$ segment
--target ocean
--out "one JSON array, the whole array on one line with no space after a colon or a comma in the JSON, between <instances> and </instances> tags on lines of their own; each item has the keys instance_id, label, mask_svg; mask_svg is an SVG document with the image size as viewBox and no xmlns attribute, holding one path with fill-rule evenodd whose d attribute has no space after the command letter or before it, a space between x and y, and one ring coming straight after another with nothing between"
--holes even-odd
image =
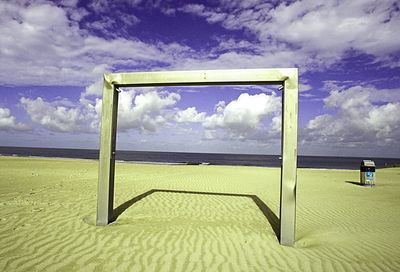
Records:
<instances>
[{"instance_id":1,"label":"ocean","mask_svg":"<svg viewBox=\"0 0 400 272\"><path fill-rule=\"evenodd\" d=\"M261 155L239 154L203 153L165 152L131 151L117 150L116 155L116 160L129 162L156 163L187 164L232 165L250 166L273 167L281 167L281 160L279 155ZM382 168L389 165L400 165L400 158L341 157L321 156L298 156L298 168L305 168L340 169L359 169L361 160L366 159L370 159L374 161L377 168ZM0 155L7 156L22 156L45 157L88 159L98 159L99 155L99 150L91 149L76 149L54 148L11 147L0 147Z\"/></svg>"}]
</instances>

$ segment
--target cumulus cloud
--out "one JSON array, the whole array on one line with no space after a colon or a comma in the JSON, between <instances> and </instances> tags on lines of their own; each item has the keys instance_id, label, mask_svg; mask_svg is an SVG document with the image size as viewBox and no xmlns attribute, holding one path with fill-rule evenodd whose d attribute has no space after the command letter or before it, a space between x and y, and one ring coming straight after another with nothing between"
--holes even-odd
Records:
<instances>
[{"instance_id":1,"label":"cumulus cloud","mask_svg":"<svg viewBox=\"0 0 400 272\"><path fill-rule=\"evenodd\" d=\"M98 98L92 100L81 97L80 101L74 103L65 99L57 99L53 101L47 101L40 97L33 99L22 97L19 101L33 122L39 124L44 128L51 131L60 132L97 132L100 128L102 103L102 99ZM120 131L126 131L131 129L135 129L141 132L154 132L169 122L173 120L175 113L173 107L180 99L180 95L176 93L170 93L153 89L147 89L139 90L134 90L122 91L119 96L118 120L117 124Z\"/></svg>"},{"instance_id":2,"label":"cumulus cloud","mask_svg":"<svg viewBox=\"0 0 400 272\"><path fill-rule=\"evenodd\" d=\"M333 146L347 146L352 147L374 145L382 146L392 144L399 145L400 135L400 99L389 99L388 95L400 92L400 90L379 90L373 87L355 86L354 87L338 90L332 90L327 98L324 99L324 103L327 108L335 111L335 113L320 115L309 121L304 132L304 138L302 142L327 143Z\"/></svg>"},{"instance_id":3,"label":"cumulus cloud","mask_svg":"<svg viewBox=\"0 0 400 272\"><path fill-rule=\"evenodd\" d=\"M23 97L20 100L20 104L34 123L41 125L41 127L49 131L66 133L73 132L83 132L90 133L99 131L100 125L102 103L101 99L97 98L90 100L83 98L75 102L62 97L58 97L51 101L46 100L41 97L38 97L34 99Z\"/></svg>"},{"instance_id":4,"label":"cumulus cloud","mask_svg":"<svg viewBox=\"0 0 400 272\"><path fill-rule=\"evenodd\" d=\"M91 72L91 75L93 75L93 78L98 78L94 82L86 87L84 92L81 93L81 98L85 99L86 98L92 96L98 96L96 97L102 96L103 86L103 74L109 69L108 65L102 64L103 65L98 65L93 68Z\"/></svg>"},{"instance_id":5,"label":"cumulus cloud","mask_svg":"<svg viewBox=\"0 0 400 272\"><path fill-rule=\"evenodd\" d=\"M274 93L268 95L263 93L259 94L251 95L247 93L242 93L237 99L232 101L227 104L223 101L218 103L215 108L216 113L206 117L203 122L203 126L207 131L205 135L207 139L213 138L216 134L216 129L222 129L226 131L230 138L245 139L251 139L252 136L256 135L256 132L265 129L263 126L263 121L269 117L273 117L272 127L268 129L272 131L277 128L276 122L278 122L275 117L280 114L281 106L281 98Z\"/></svg>"},{"instance_id":6,"label":"cumulus cloud","mask_svg":"<svg viewBox=\"0 0 400 272\"><path fill-rule=\"evenodd\" d=\"M183 123L187 122L192 123L202 122L205 120L206 114L205 112L200 112L202 113L197 112L197 111L196 107L190 107L186 109L181 111L178 111L175 116L175 121L179 123Z\"/></svg>"},{"instance_id":7,"label":"cumulus cloud","mask_svg":"<svg viewBox=\"0 0 400 272\"><path fill-rule=\"evenodd\" d=\"M179 124L186 123L199 123L203 128L203 138L208 140L217 139L250 140L255 140L259 142L265 142L266 137L279 138L281 122L280 112L281 108L281 98L273 92L267 94L263 93L252 95L243 92L238 98L228 102L222 101L216 104L213 113L199 112L194 106L182 110L176 107L177 102L182 98L178 93L164 91L158 88L136 88L121 91L119 95L118 122L118 131L125 132L135 130L141 133L154 133L163 128L174 127ZM89 133L98 131L100 127L102 101L99 97L93 100L81 97L80 101L74 102L61 97L51 101L38 97L34 99L22 97L19 102L33 122L50 131L66 133L81 132Z\"/></svg>"},{"instance_id":8,"label":"cumulus cloud","mask_svg":"<svg viewBox=\"0 0 400 272\"><path fill-rule=\"evenodd\" d=\"M33 99L22 97L20 100L21 105L22 105L32 120L37 123L49 130L59 132L66 132L77 131L81 130L85 117L78 108L68 108L64 106L57 105L57 103L50 103L45 101L40 97Z\"/></svg>"},{"instance_id":9,"label":"cumulus cloud","mask_svg":"<svg viewBox=\"0 0 400 272\"><path fill-rule=\"evenodd\" d=\"M13 131L23 131L31 129L25 124L18 122L17 122L15 117L11 115L11 111L7 108L4 108L0 107L0 130Z\"/></svg>"},{"instance_id":10,"label":"cumulus cloud","mask_svg":"<svg viewBox=\"0 0 400 272\"><path fill-rule=\"evenodd\" d=\"M101 122L102 103L102 99L98 98L96 98L93 100L86 99L81 97L78 104L74 106L80 109L82 113L85 117L86 123L85 127L86 126L85 130L88 131L99 131Z\"/></svg>"},{"instance_id":11,"label":"cumulus cloud","mask_svg":"<svg viewBox=\"0 0 400 272\"><path fill-rule=\"evenodd\" d=\"M173 118L172 108L180 99L180 95L176 93L160 92L153 90L143 92L139 92L136 90L132 90L128 91L124 91L120 93L119 106L118 129L123 130L136 129L142 132L155 132L162 126L166 124L169 120Z\"/></svg>"}]
</instances>

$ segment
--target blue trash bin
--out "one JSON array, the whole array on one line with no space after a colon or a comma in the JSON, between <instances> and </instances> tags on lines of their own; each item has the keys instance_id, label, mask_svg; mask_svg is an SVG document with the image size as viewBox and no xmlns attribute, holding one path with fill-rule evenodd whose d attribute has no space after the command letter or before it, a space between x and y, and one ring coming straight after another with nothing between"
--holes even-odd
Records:
<instances>
[{"instance_id":1,"label":"blue trash bin","mask_svg":"<svg viewBox=\"0 0 400 272\"><path fill-rule=\"evenodd\" d=\"M360 183L365 186L375 186L376 173L376 169L374 161L370 160L362 160L360 166Z\"/></svg>"}]
</instances>

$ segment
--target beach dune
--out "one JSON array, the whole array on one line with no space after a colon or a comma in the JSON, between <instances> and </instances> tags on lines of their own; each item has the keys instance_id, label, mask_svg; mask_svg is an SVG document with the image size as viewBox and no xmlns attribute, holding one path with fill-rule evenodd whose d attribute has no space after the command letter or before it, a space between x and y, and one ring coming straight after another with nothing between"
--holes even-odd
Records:
<instances>
[{"instance_id":1,"label":"beach dune","mask_svg":"<svg viewBox=\"0 0 400 272\"><path fill-rule=\"evenodd\" d=\"M279 216L279 168L248 167L199 165L201 166L117 163L115 187L115 222L105 227L95 226L97 182L97 161L36 158L0 157L0 271L400 271L400 168L377 169L377 185L373 188L358 186L359 172L354 170L332 170L298 169L296 246L292 247L281 246L278 241L272 215ZM252 196L256 196L271 212L269 219Z\"/></svg>"}]
</instances>

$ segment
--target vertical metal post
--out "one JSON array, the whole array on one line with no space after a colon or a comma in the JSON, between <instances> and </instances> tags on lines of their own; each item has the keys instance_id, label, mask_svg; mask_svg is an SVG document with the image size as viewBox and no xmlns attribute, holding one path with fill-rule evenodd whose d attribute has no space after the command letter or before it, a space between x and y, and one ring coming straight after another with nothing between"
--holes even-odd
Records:
<instances>
[{"instance_id":1,"label":"vertical metal post","mask_svg":"<svg viewBox=\"0 0 400 272\"><path fill-rule=\"evenodd\" d=\"M297 69L293 69L293 73L284 82L282 98L282 139L281 143L282 153L281 178L280 201L280 243L283 245L293 246L295 242L296 201L297 162L297 137L298 115L298 73Z\"/></svg>"},{"instance_id":2,"label":"vertical metal post","mask_svg":"<svg viewBox=\"0 0 400 272\"><path fill-rule=\"evenodd\" d=\"M102 106L102 117L100 141L100 151L99 162L98 183L97 206L97 214L96 225L106 225L112 221L113 215L114 182L115 162L116 136L118 104L118 92L110 80L109 80L105 74L104 79L103 95Z\"/></svg>"}]
</instances>

